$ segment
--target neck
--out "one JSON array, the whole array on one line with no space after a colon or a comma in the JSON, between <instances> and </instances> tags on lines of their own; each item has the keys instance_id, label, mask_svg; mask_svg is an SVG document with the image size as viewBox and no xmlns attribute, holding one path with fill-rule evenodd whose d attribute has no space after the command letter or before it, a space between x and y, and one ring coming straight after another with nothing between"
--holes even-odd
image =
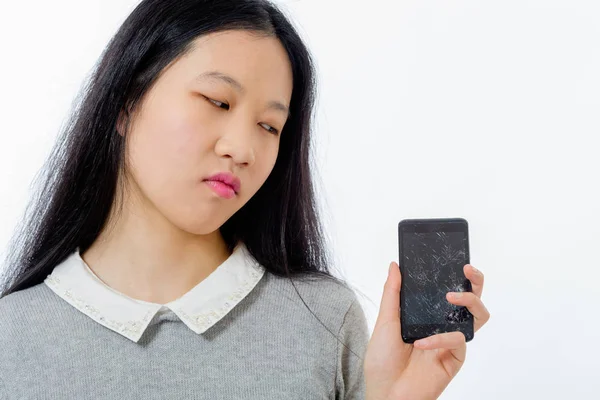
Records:
<instances>
[{"instance_id":1,"label":"neck","mask_svg":"<svg viewBox=\"0 0 600 400\"><path fill-rule=\"evenodd\" d=\"M161 304L165 304L182 296L207 277L230 256L227 246L218 229L214 232L203 235L192 234L181 230L161 215L151 215L147 212L128 212L124 211L110 230L104 230L93 244L81 256L88 266L105 284L119 292L135 299Z\"/></svg>"}]
</instances>

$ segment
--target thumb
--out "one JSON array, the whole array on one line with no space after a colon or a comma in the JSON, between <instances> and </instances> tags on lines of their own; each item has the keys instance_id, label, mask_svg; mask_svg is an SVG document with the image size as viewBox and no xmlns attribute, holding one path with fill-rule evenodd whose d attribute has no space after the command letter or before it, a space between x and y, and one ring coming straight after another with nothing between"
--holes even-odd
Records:
<instances>
[{"instance_id":1,"label":"thumb","mask_svg":"<svg viewBox=\"0 0 600 400\"><path fill-rule=\"evenodd\" d=\"M397 263L394 262L390 263L388 276L385 283L378 317L375 326L392 322L395 323L400 324L400 299L401 275L399 267Z\"/></svg>"}]
</instances>

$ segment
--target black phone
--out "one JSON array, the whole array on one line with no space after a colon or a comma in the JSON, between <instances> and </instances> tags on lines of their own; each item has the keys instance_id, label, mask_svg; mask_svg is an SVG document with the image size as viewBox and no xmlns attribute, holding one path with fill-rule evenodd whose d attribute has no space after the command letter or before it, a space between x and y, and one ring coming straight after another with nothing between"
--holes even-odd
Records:
<instances>
[{"instance_id":1,"label":"black phone","mask_svg":"<svg viewBox=\"0 0 600 400\"><path fill-rule=\"evenodd\" d=\"M447 292L459 292L472 291L471 283L466 277L463 270L464 266L470 263L468 231L468 222L462 218L443 218L441 219L404 219L398 223L399 251L399 265L402 278L400 296L401 335L404 342L409 343L435 334L456 331L462 331L468 342L474 338L473 316L466 307L454 305L446 299Z\"/></svg>"}]
</instances>

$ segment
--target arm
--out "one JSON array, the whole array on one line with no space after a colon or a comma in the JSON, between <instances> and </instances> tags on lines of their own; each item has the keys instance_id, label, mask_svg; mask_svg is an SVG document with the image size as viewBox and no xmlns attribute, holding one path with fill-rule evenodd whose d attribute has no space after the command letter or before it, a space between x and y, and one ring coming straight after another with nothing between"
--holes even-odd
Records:
<instances>
[{"instance_id":1,"label":"arm","mask_svg":"<svg viewBox=\"0 0 600 400\"><path fill-rule=\"evenodd\" d=\"M363 365L364 357L370 336L366 318L363 309L356 298L350 306L345 315L338 334L336 379L335 384L335 399L352 400L365 400L365 383Z\"/></svg>"},{"instance_id":2,"label":"arm","mask_svg":"<svg viewBox=\"0 0 600 400\"><path fill-rule=\"evenodd\" d=\"M2 379L2 377L0 377L0 400L3 400L8 399L6 391L6 388Z\"/></svg>"}]
</instances>

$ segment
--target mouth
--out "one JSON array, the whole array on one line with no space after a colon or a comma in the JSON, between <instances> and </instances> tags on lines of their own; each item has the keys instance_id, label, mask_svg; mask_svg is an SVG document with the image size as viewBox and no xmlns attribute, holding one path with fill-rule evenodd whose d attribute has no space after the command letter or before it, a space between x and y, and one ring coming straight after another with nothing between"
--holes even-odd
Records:
<instances>
[{"instance_id":1,"label":"mouth","mask_svg":"<svg viewBox=\"0 0 600 400\"><path fill-rule=\"evenodd\" d=\"M236 196L237 194L233 187L226 183L216 180L205 180L204 182L218 195L223 198L230 199Z\"/></svg>"},{"instance_id":2,"label":"mouth","mask_svg":"<svg viewBox=\"0 0 600 400\"><path fill-rule=\"evenodd\" d=\"M238 194L241 186L241 182L239 178L230 172L219 172L208 177L204 180L215 192L221 196L227 198L231 198Z\"/></svg>"}]
</instances>

